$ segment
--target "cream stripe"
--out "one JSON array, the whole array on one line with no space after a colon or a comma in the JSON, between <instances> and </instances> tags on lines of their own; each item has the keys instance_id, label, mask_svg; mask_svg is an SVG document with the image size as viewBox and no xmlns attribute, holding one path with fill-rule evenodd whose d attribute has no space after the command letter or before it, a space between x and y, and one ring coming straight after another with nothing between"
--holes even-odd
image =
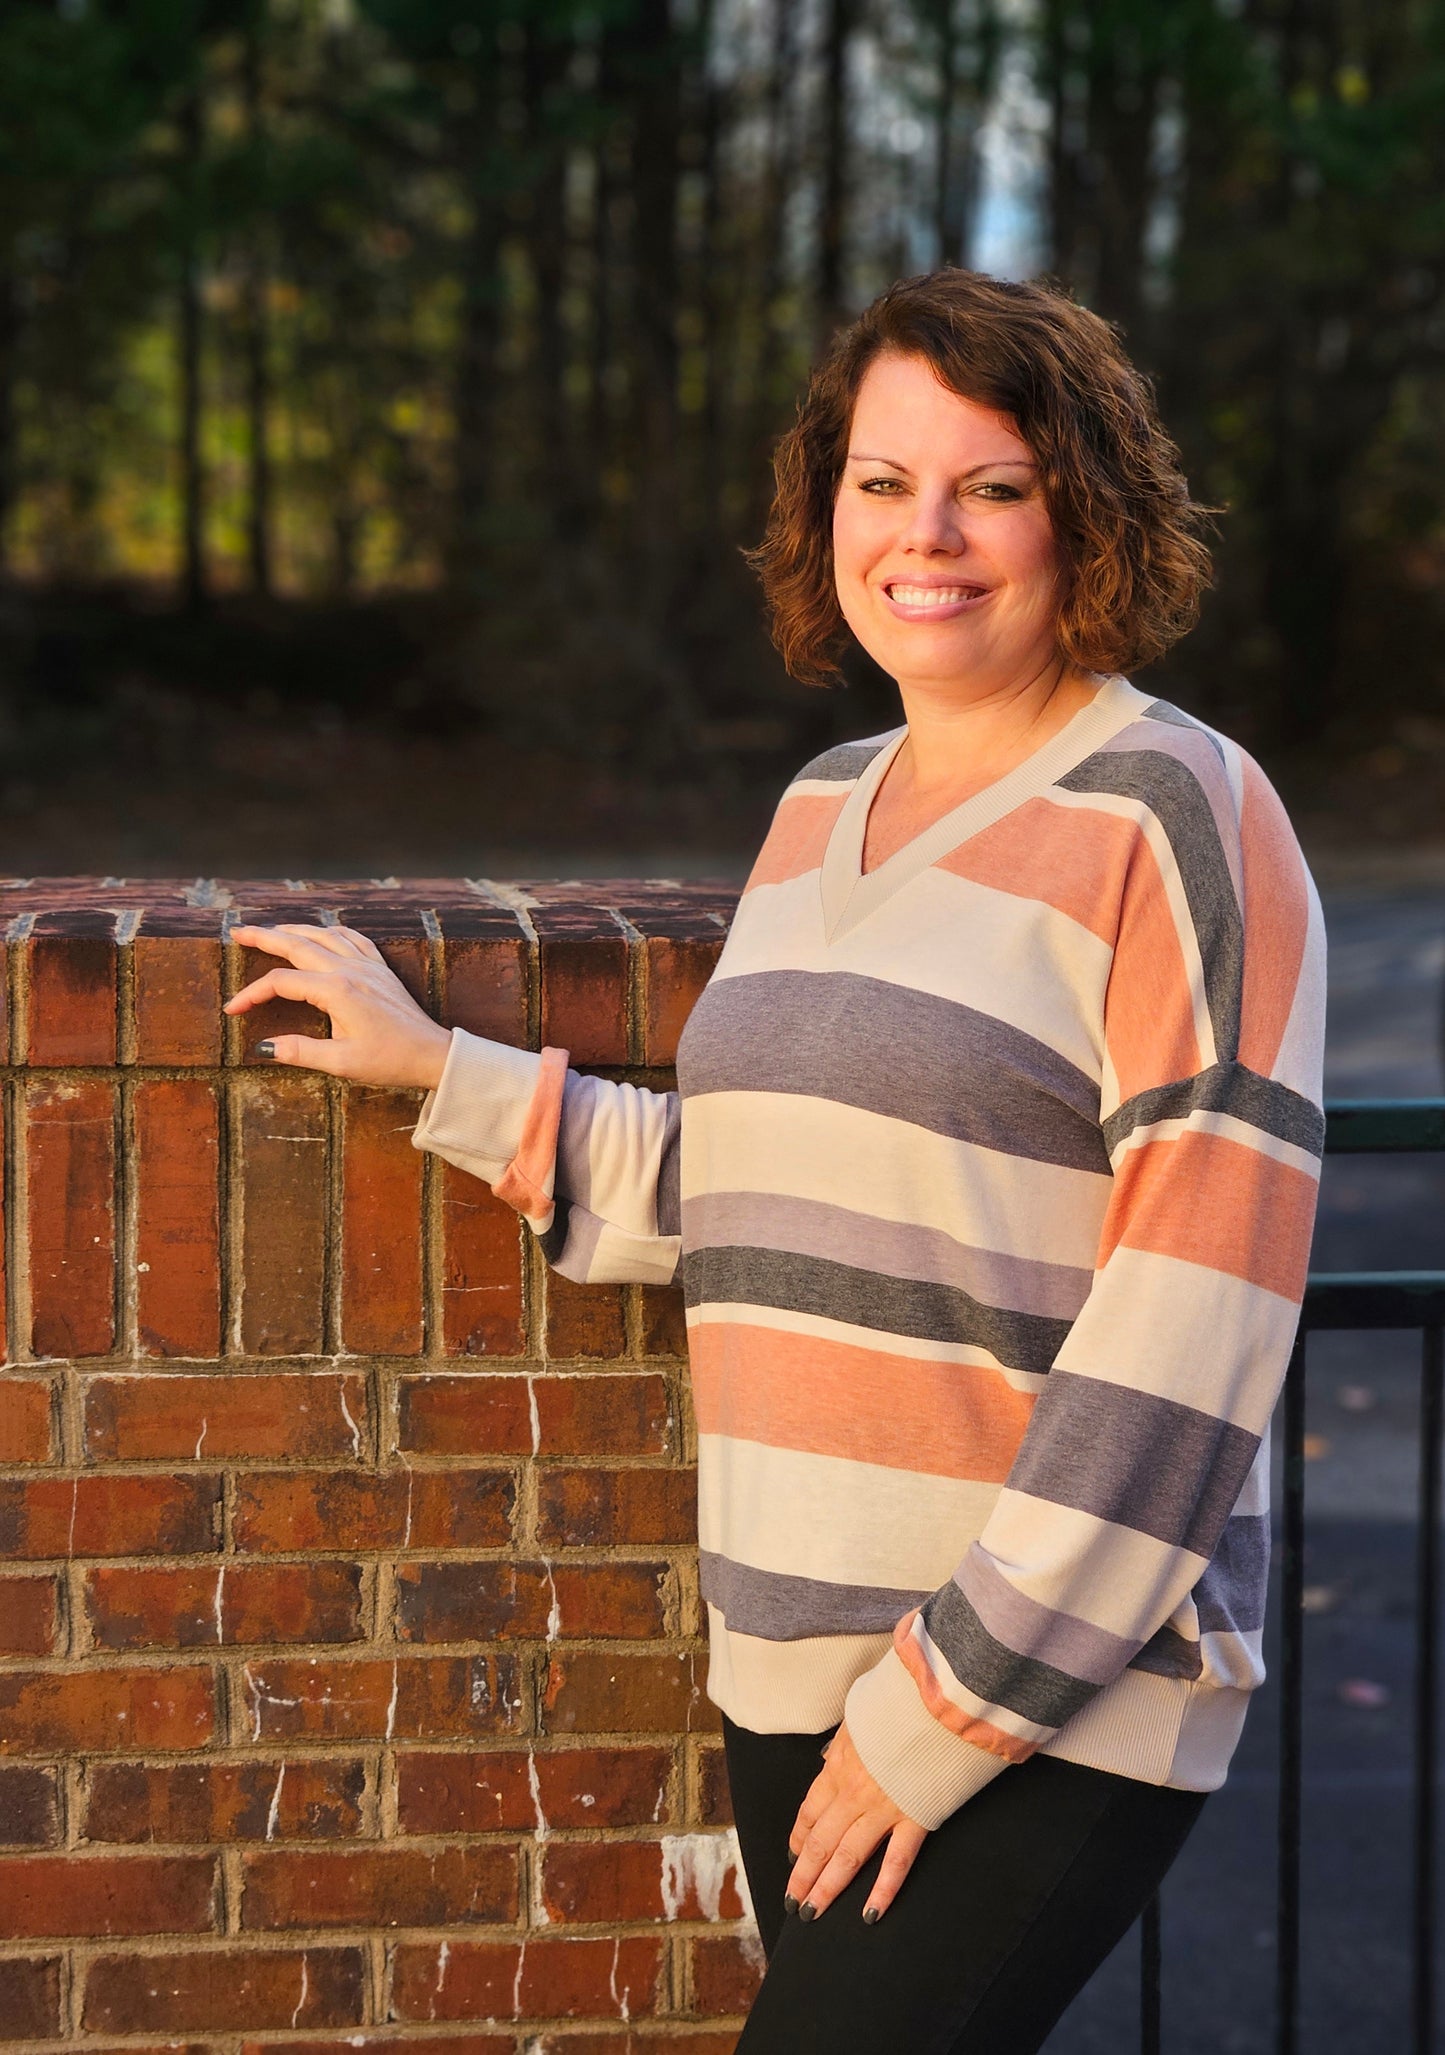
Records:
<instances>
[{"instance_id":1,"label":"cream stripe","mask_svg":"<svg viewBox=\"0 0 1445 2055\"><path fill-rule=\"evenodd\" d=\"M1206 1559L1194 1552L1170 1546L1146 1534L1005 1486L1001 1489L987 1529L987 1548L999 1566L1007 1565L1008 1582L1040 1604L1127 1638L1137 1638L1139 1620L1166 1620L1206 1568Z\"/></svg>"},{"instance_id":2,"label":"cream stripe","mask_svg":"<svg viewBox=\"0 0 1445 2055\"><path fill-rule=\"evenodd\" d=\"M1189 1116L1162 1120L1134 1128L1116 1152L1114 1161L1116 1172L1123 1157L1131 1150L1155 1141L1176 1140L1187 1131L1214 1134L1253 1149L1260 1154L1299 1170L1317 1180L1320 1174L1320 1160L1313 1154L1232 1115L1223 1112L1199 1110Z\"/></svg>"},{"instance_id":3,"label":"cream stripe","mask_svg":"<svg viewBox=\"0 0 1445 2055\"><path fill-rule=\"evenodd\" d=\"M756 1569L832 1582L931 1592L951 1576L970 1541L981 1531L998 1497L998 1485L951 1479L783 1449L728 1436L699 1436L699 1546Z\"/></svg>"}]
</instances>

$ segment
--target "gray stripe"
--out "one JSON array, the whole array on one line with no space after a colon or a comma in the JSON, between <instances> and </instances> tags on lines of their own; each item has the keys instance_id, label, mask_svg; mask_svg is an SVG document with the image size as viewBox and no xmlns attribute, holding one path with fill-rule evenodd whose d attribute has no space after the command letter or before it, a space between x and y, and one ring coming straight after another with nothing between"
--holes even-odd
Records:
<instances>
[{"instance_id":1,"label":"gray stripe","mask_svg":"<svg viewBox=\"0 0 1445 2055\"><path fill-rule=\"evenodd\" d=\"M1027 1647L1033 1657L1071 1676L1100 1686L1109 1681L1136 1651L1138 1643L1065 1612L1058 1611L1023 1593L1002 1572L993 1558L976 1542L970 1546L953 1580L973 1607L980 1624L999 1643L1015 1649Z\"/></svg>"},{"instance_id":2,"label":"gray stripe","mask_svg":"<svg viewBox=\"0 0 1445 2055\"><path fill-rule=\"evenodd\" d=\"M1230 1631L1249 1632L1263 1627L1271 1544L1269 1515L1261 1514L1240 1515L1229 1518L1210 1562L1192 1591L1202 1632Z\"/></svg>"},{"instance_id":3,"label":"gray stripe","mask_svg":"<svg viewBox=\"0 0 1445 2055\"><path fill-rule=\"evenodd\" d=\"M1321 1109L1301 1094L1235 1062L1216 1064L1192 1078L1157 1087L1135 1095L1104 1120L1103 1133L1111 1153L1137 1128L1168 1120L1183 1119L1196 1111L1222 1112L1319 1157L1324 1153L1325 1118Z\"/></svg>"},{"instance_id":4,"label":"gray stripe","mask_svg":"<svg viewBox=\"0 0 1445 2055\"><path fill-rule=\"evenodd\" d=\"M596 1093L591 1079L569 1069L565 1082L557 1138L554 1190L579 1204L590 1207L592 1175L590 1152L590 1135L596 1108Z\"/></svg>"},{"instance_id":5,"label":"gray stripe","mask_svg":"<svg viewBox=\"0 0 1445 2055\"><path fill-rule=\"evenodd\" d=\"M886 736L875 741L856 741L835 746L809 761L795 776L792 783L808 780L847 782L855 780L891 738Z\"/></svg>"},{"instance_id":6,"label":"gray stripe","mask_svg":"<svg viewBox=\"0 0 1445 2055\"><path fill-rule=\"evenodd\" d=\"M665 1236L681 1233L680 1165L681 1101L676 1093L668 1095L670 1100L658 1177L656 1208L658 1234Z\"/></svg>"},{"instance_id":7,"label":"gray stripe","mask_svg":"<svg viewBox=\"0 0 1445 2055\"><path fill-rule=\"evenodd\" d=\"M775 971L711 981L694 1006L677 1072L682 1095L729 1091L805 1094L905 1121L935 1133L1017 1156L1109 1175L1109 1163L1099 1125L1099 1084L1042 1041L975 1008L879 979L843 972Z\"/></svg>"},{"instance_id":8,"label":"gray stripe","mask_svg":"<svg viewBox=\"0 0 1445 2055\"><path fill-rule=\"evenodd\" d=\"M682 1265L685 1302L690 1307L724 1302L797 1311L888 1334L985 1348L1004 1366L1042 1374L1048 1372L1072 1323L983 1305L966 1292L927 1281L903 1280L823 1259L746 1246L710 1246L685 1253Z\"/></svg>"},{"instance_id":9,"label":"gray stripe","mask_svg":"<svg viewBox=\"0 0 1445 2055\"><path fill-rule=\"evenodd\" d=\"M1224 751L1218 738L1201 722L1171 703L1157 699L1141 711L1140 719L1151 719L1174 726L1187 729L1204 735L1220 762L1224 763Z\"/></svg>"},{"instance_id":10,"label":"gray stripe","mask_svg":"<svg viewBox=\"0 0 1445 2055\"><path fill-rule=\"evenodd\" d=\"M824 1202L749 1192L713 1192L690 1197L681 1210L685 1247L748 1246L824 1258L895 1277L944 1284L964 1291L978 1303L1070 1321L1081 1309L1093 1284L1093 1270L1013 1256L964 1244L939 1229L886 1220Z\"/></svg>"},{"instance_id":11,"label":"gray stripe","mask_svg":"<svg viewBox=\"0 0 1445 2055\"><path fill-rule=\"evenodd\" d=\"M1185 1637L1166 1625L1160 1627L1126 1667L1172 1678L1193 1679L1201 1675L1203 1670L1202 1653L1198 1642Z\"/></svg>"},{"instance_id":12,"label":"gray stripe","mask_svg":"<svg viewBox=\"0 0 1445 2055\"><path fill-rule=\"evenodd\" d=\"M1091 1698L1098 1687L1048 1663L1014 1650L988 1632L970 1601L952 1579L923 1606L923 1619L928 1631L961 1684L981 1698L1042 1726L1059 1727Z\"/></svg>"},{"instance_id":13,"label":"gray stripe","mask_svg":"<svg viewBox=\"0 0 1445 2055\"><path fill-rule=\"evenodd\" d=\"M1057 1369L1040 1394L1005 1487L1070 1507L1211 1559L1258 1449L1260 1437L1210 1414L1174 1400Z\"/></svg>"},{"instance_id":14,"label":"gray stripe","mask_svg":"<svg viewBox=\"0 0 1445 2055\"><path fill-rule=\"evenodd\" d=\"M852 1585L769 1572L739 1564L720 1554L699 1549L699 1585L703 1598L721 1610L730 1629L775 1641L790 1641L816 1635L890 1632L901 1616L924 1601L926 1591Z\"/></svg>"},{"instance_id":15,"label":"gray stripe","mask_svg":"<svg viewBox=\"0 0 1445 2055\"><path fill-rule=\"evenodd\" d=\"M564 1200L558 1204L553 1223L540 1239L543 1253L548 1263L562 1275L579 1283L589 1282L592 1263L605 1225L598 1217L580 1205L574 1205Z\"/></svg>"},{"instance_id":16,"label":"gray stripe","mask_svg":"<svg viewBox=\"0 0 1445 2055\"><path fill-rule=\"evenodd\" d=\"M1234 1060L1238 1052L1243 971L1243 928L1238 902L1210 802L1193 771L1161 750L1118 750L1105 746L1057 781L1059 787L1084 794L1101 792L1129 798L1147 806L1159 821L1174 854L1204 968L1207 1003L1219 1059Z\"/></svg>"}]
</instances>

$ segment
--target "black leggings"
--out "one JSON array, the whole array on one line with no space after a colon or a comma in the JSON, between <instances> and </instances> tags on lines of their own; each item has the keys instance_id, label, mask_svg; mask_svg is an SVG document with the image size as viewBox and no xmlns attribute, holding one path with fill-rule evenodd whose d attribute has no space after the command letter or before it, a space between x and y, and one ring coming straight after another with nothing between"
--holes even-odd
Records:
<instances>
[{"instance_id":1,"label":"black leggings","mask_svg":"<svg viewBox=\"0 0 1445 2055\"><path fill-rule=\"evenodd\" d=\"M818 1734L758 1734L723 1718L725 1749L739 1844L769 1965L736 2055L1002 2055L1033 2055L1072 1999L1140 1914L1182 1846L1208 1794L1158 1786L1040 1754L1007 1769L930 1833L890 1907L874 1926L860 1916L881 1864L885 1840L830 1907L807 1924L784 1913L789 1834L833 1728Z\"/></svg>"}]
</instances>

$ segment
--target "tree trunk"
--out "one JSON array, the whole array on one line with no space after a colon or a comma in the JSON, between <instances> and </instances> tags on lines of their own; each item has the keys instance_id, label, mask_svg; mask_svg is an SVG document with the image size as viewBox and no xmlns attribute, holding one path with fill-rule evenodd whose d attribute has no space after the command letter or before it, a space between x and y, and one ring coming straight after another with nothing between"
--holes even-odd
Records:
<instances>
[{"instance_id":1,"label":"tree trunk","mask_svg":"<svg viewBox=\"0 0 1445 2055\"><path fill-rule=\"evenodd\" d=\"M199 226L201 215L200 175L204 133L200 86L186 96L178 121L182 138L182 215L179 311L180 454L182 478L183 590L186 606L193 611L203 606L207 597L204 527L205 523L206 479L201 441L203 417L202 364L203 331L200 280Z\"/></svg>"},{"instance_id":2,"label":"tree trunk","mask_svg":"<svg viewBox=\"0 0 1445 2055\"><path fill-rule=\"evenodd\" d=\"M248 445L247 545L251 583L255 593L268 597L273 587L271 525L273 492L268 442L270 387L268 355L267 280L264 218L259 215L251 222L243 283L243 337ZM262 46L266 0L259 0L247 19L242 48L242 83L249 140L258 174L264 159L263 65Z\"/></svg>"},{"instance_id":3,"label":"tree trunk","mask_svg":"<svg viewBox=\"0 0 1445 2055\"><path fill-rule=\"evenodd\" d=\"M818 240L816 296L816 346L821 349L847 315L844 303L848 186L847 128L849 113L847 69L858 0L828 0L824 49L822 186Z\"/></svg>"},{"instance_id":4,"label":"tree trunk","mask_svg":"<svg viewBox=\"0 0 1445 2055\"><path fill-rule=\"evenodd\" d=\"M13 273L8 264L0 271L0 577L9 566L8 533L19 496L18 456L18 428L15 405L15 389L21 320L19 298Z\"/></svg>"}]
</instances>

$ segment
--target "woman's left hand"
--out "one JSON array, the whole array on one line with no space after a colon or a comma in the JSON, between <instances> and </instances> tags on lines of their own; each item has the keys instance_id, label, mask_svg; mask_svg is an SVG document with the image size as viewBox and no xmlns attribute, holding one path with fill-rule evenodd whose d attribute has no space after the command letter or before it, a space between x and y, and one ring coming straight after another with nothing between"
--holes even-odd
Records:
<instances>
[{"instance_id":1,"label":"woman's left hand","mask_svg":"<svg viewBox=\"0 0 1445 2055\"><path fill-rule=\"evenodd\" d=\"M795 1861L787 1890L805 1920L820 1914L844 1890L886 1834L891 1839L863 1913L880 1916L892 1902L929 1832L902 1812L866 1770L843 1724L839 1726L826 1750L824 1766L806 1794L788 1840Z\"/></svg>"}]
</instances>

